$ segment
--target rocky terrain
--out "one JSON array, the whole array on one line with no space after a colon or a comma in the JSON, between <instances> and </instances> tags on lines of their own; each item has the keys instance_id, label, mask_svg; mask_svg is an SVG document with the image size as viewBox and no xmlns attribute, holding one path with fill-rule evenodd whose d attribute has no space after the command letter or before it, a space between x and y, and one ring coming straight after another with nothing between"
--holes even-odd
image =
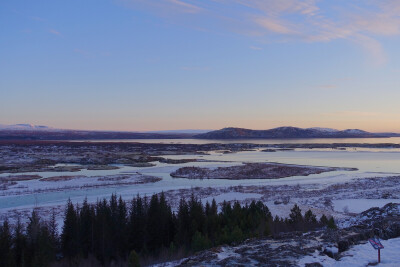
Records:
<instances>
[{"instance_id":1,"label":"rocky terrain","mask_svg":"<svg viewBox=\"0 0 400 267\"><path fill-rule=\"evenodd\" d=\"M118 169L113 164L142 167L153 166L152 162L160 162L170 164L175 164L198 161L195 159L170 159L162 157L164 155L184 155L189 154L198 155L220 146L211 144L200 146L196 145L162 144L126 143L103 143L81 142L55 142L25 141L9 143L7 142L0 143L0 173L14 173L47 171L56 172L75 172L82 169L97 170L103 170ZM228 146L230 150L239 151L256 147L253 145L244 144ZM67 164L75 164L71 167Z\"/></svg>"},{"instance_id":2,"label":"rocky terrain","mask_svg":"<svg viewBox=\"0 0 400 267\"><path fill-rule=\"evenodd\" d=\"M77 164L82 165L82 168L103 169L117 168L109 165L114 164L121 164L129 166L154 166L151 164L158 161L169 164L176 164L186 162L193 162L199 160L191 159L173 160L163 157L170 155L203 155L215 151L223 151L223 153L233 153L243 151L262 149L266 152L281 151L288 151L298 149L343 149L350 148L354 149L361 148L394 149L400 149L400 144L383 143L381 144L347 144L343 143L323 144L266 144L234 143L224 144L220 143L200 144L125 143L111 142L72 142L50 141L0 141L0 173L12 173L42 171L58 171L62 172L67 171L79 171L80 167L76 166L72 167L64 164Z\"/></svg>"},{"instance_id":3,"label":"rocky terrain","mask_svg":"<svg viewBox=\"0 0 400 267\"><path fill-rule=\"evenodd\" d=\"M307 176L311 174L317 174L325 172L341 170L354 170L356 169L344 168L321 167L307 166L293 165L274 163L246 163L239 166L221 167L210 169L211 168L189 167L183 167L171 173L170 175L175 178L202 179L228 179L232 180L253 179L274 179L295 176Z\"/></svg>"},{"instance_id":4,"label":"rocky terrain","mask_svg":"<svg viewBox=\"0 0 400 267\"><path fill-rule=\"evenodd\" d=\"M22 195L55 192L78 189L100 188L101 187L107 188L115 186L122 186L139 184L154 183L160 181L161 178L149 175L143 175L139 173L127 173L125 174L120 174L101 176L69 175L52 176L43 178L38 175L25 175L0 177L0 196Z\"/></svg>"},{"instance_id":5,"label":"rocky terrain","mask_svg":"<svg viewBox=\"0 0 400 267\"><path fill-rule=\"evenodd\" d=\"M299 259L308 264L315 258L327 257L334 261L352 251L353 246L366 240L357 238L348 243L349 249L340 253L338 239L345 240L355 228L362 228L359 221L366 222L371 228L374 223L364 219L358 213L375 205L380 207L390 202L400 203L400 190L399 175L395 173L383 173L384 168L361 173L350 168L340 168L282 164L270 162L273 156L281 157L298 153L314 155L321 155L320 148L324 151L361 148L400 148L398 144L259 144L240 143L180 144L90 142L32 141L9 142L3 141L0 145L0 193L2 209L0 219L9 218L11 224L19 218L25 223L34 205L44 219L54 209L56 210L58 221L62 218L66 200L59 198L71 192L76 195L73 201L81 201L87 195L92 203L99 196L119 192L125 200L130 200L139 190L142 195L163 191L175 212L179 204L180 198L188 199L193 194L204 202L215 199L220 208L223 201L233 202L237 201L244 206L254 200L260 200L268 206L273 216L287 217L293 205L297 204L304 211L311 209L318 218L323 215L335 217L341 230L332 230L329 238L326 230L307 234L297 233L282 235L260 240L249 240L244 243L229 247L224 246L198 254L200 258L190 258L180 262L183 266L209 263L230 266L237 264L250 265L288 265L295 265ZM171 179L170 173L187 178L221 178L226 180L205 180ZM277 178L323 173L328 171L333 173L312 176L281 179ZM257 181L227 181L232 178L236 179L261 178ZM351 155L348 151L333 151L334 155ZM396 153L384 153L391 156L390 159L396 161ZM331 251L338 250L332 258L326 255ZM253 155L257 155L258 163L252 161ZM308 149L316 149L316 153L308 153ZM282 258L274 258L278 251ZM374 218L374 214L370 213L366 217ZM364 238L368 234L357 232ZM56 200L48 198L54 196L58 196ZM352 168L352 163L344 165ZM40 205L36 206L36 198ZM12 204L21 201L19 205ZM384 237L384 232L379 234ZM347 233L344 229L350 229Z\"/></svg>"},{"instance_id":6,"label":"rocky terrain","mask_svg":"<svg viewBox=\"0 0 400 267\"><path fill-rule=\"evenodd\" d=\"M335 229L324 229L307 233L297 232L282 233L269 238L259 239L250 239L241 244L233 246L223 246L204 251L185 259L160 265L158 266L268 266L323 266L318 258L318 256L331 258L339 264L342 259L349 256L346 252L353 246L365 243L369 238L377 236L385 240L400 237L400 204L389 203L382 208L372 208L358 215L353 221L354 223L348 227ZM307 261L302 261L303 257L307 257ZM317 256L314 258L309 256L311 255Z\"/></svg>"}]
</instances>

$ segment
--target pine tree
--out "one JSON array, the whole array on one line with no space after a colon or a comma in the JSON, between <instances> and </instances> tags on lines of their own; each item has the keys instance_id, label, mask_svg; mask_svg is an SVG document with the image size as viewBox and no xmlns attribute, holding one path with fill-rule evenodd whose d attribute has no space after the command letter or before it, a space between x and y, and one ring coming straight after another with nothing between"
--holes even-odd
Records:
<instances>
[{"instance_id":1,"label":"pine tree","mask_svg":"<svg viewBox=\"0 0 400 267\"><path fill-rule=\"evenodd\" d=\"M56 247L53 247L51 235L47 225L48 224L42 223L40 225L40 230L36 245L36 254L35 254L33 266L49 266L51 262L55 260L56 251Z\"/></svg>"},{"instance_id":2,"label":"pine tree","mask_svg":"<svg viewBox=\"0 0 400 267\"><path fill-rule=\"evenodd\" d=\"M52 210L52 214L51 215L50 220L48 223L48 228L51 239L52 246L56 252L59 248L59 237L58 228L58 224L56 220L56 215L54 207Z\"/></svg>"},{"instance_id":3,"label":"pine tree","mask_svg":"<svg viewBox=\"0 0 400 267\"><path fill-rule=\"evenodd\" d=\"M168 247L173 240L175 235L175 230L173 216L171 208L168 204L165 198L164 192L162 192L160 196L160 225L162 233L162 246L164 247Z\"/></svg>"},{"instance_id":4,"label":"pine tree","mask_svg":"<svg viewBox=\"0 0 400 267\"><path fill-rule=\"evenodd\" d=\"M230 235L229 239L229 243L236 242L234 243L242 241L244 239L244 235L242 231L237 224L236 226L234 226L233 230Z\"/></svg>"},{"instance_id":5,"label":"pine tree","mask_svg":"<svg viewBox=\"0 0 400 267\"><path fill-rule=\"evenodd\" d=\"M328 219L327 227L331 229L336 229L337 227L336 225L333 217L330 217L329 221Z\"/></svg>"},{"instance_id":6,"label":"pine tree","mask_svg":"<svg viewBox=\"0 0 400 267\"><path fill-rule=\"evenodd\" d=\"M138 195L132 202L129 212L125 201L113 194L108 203L106 199L99 200L95 205L90 205L85 198L81 207L73 205L69 199L65 211L64 224L60 237L57 232L56 214L54 209L48 222L41 221L37 211L33 209L25 235L23 227L18 219L13 236L7 221L0 225L0 266L46 266L55 261L55 255L58 250L58 244L61 243L61 250L72 266L82 264L82 258L95 255L102 265L109 265L114 260L135 266L139 264L138 252L145 257L160 257L165 256L164 252L173 255L178 252L193 252L205 249L215 245L235 243L250 237L268 235L270 230L274 233L295 230L307 230L320 225L311 210L307 211L303 218L300 208L295 204L291 210L289 218L282 219L277 216L273 219L267 206L260 201L241 206L239 202L235 202L233 206L227 202L222 203L222 211L218 214L218 207L215 200L205 205L192 195L188 202L181 198L177 214L173 213L163 192L159 195L153 195L149 202L146 197L142 198ZM336 227L333 217L328 218L324 214L320 220L321 224L326 225L330 228Z\"/></svg>"},{"instance_id":7,"label":"pine tree","mask_svg":"<svg viewBox=\"0 0 400 267\"><path fill-rule=\"evenodd\" d=\"M14 245L13 249L15 258L16 267L25 266L25 262L26 242L26 237L24 234L24 227L20 220L18 216L17 222L15 228L13 241Z\"/></svg>"},{"instance_id":8,"label":"pine tree","mask_svg":"<svg viewBox=\"0 0 400 267\"><path fill-rule=\"evenodd\" d=\"M15 264L13 254L12 248L13 242L11 233L8 221L6 219L1 226L0 224L0 266L3 267L13 266Z\"/></svg>"},{"instance_id":9,"label":"pine tree","mask_svg":"<svg viewBox=\"0 0 400 267\"><path fill-rule=\"evenodd\" d=\"M110 234L107 240L108 244L109 256L111 259L115 259L118 255L119 241L119 228L118 230L119 224L118 220L119 218L118 203L116 194L112 194L109 202L110 216L109 220L108 229L107 230Z\"/></svg>"},{"instance_id":10,"label":"pine tree","mask_svg":"<svg viewBox=\"0 0 400 267\"><path fill-rule=\"evenodd\" d=\"M196 231L192 239L192 246L191 244L192 249L194 252L203 250L209 248L211 245L211 243L207 237L203 235L198 231Z\"/></svg>"},{"instance_id":11,"label":"pine tree","mask_svg":"<svg viewBox=\"0 0 400 267\"><path fill-rule=\"evenodd\" d=\"M97 202L96 206L95 227L95 253L98 259L104 264L109 260L111 256L114 256L114 251L113 242L110 242L114 233L113 231L111 211L110 207L106 199Z\"/></svg>"},{"instance_id":12,"label":"pine tree","mask_svg":"<svg viewBox=\"0 0 400 267\"><path fill-rule=\"evenodd\" d=\"M232 228L232 209L231 204L227 202L224 200L222 204L222 210L219 216L221 220L221 227L229 226L228 227L228 228Z\"/></svg>"},{"instance_id":13,"label":"pine tree","mask_svg":"<svg viewBox=\"0 0 400 267\"><path fill-rule=\"evenodd\" d=\"M190 227L190 223L189 208L185 200L182 198L180 201L178 209L177 220L177 224L176 243L181 245L185 247L189 247L190 243L190 233L189 231Z\"/></svg>"},{"instance_id":14,"label":"pine tree","mask_svg":"<svg viewBox=\"0 0 400 267\"><path fill-rule=\"evenodd\" d=\"M37 213L35 209L32 212L30 217L29 218L29 222L27 228L27 241L32 244L35 244L37 240L40 233L40 218Z\"/></svg>"},{"instance_id":15,"label":"pine tree","mask_svg":"<svg viewBox=\"0 0 400 267\"><path fill-rule=\"evenodd\" d=\"M301 213L301 210L297 204L295 204L291 210L291 212L289 216L290 218L290 222L293 224L299 223L303 221L303 217Z\"/></svg>"},{"instance_id":16,"label":"pine tree","mask_svg":"<svg viewBox=\"0 0 400 267\"><path fill-rule=\"evenodd\" d=\"M82 252L84 257L88 257L89 253L93 253L94 241L94 215L95 217L94 211L91 205L88 204L87 199L88 198L85 198L79 213L79 241Z\"/></svg>"},{"instance_id":17,"label":"pine tree","mask_svg":"<svg viewBox=\"0 0 400 267\"><path fill-rule=\"evenodd\" d=\"M116 226L117 228L115 233L117 250L118 255L123 258L126 257L127 253L129 252L128 245L128 235L126 234L128 225L128 216L127 209L125 201L124 202L121 196L120 196L118 200L117 215L117 224Z\"/></svg>"},{"instance_id":18,"label":"pine tree","mask_svg":"<svg viewBox=\"0 0 400 267\"><path fill-rule=\"evenodd\" d=\"M151 197L151 198L149 206L148 215L147 225L149 238L147 245L148 249L157 253L161 247L162 243L162 224L165 222L160 221L160 204L159 199L157 194L156 194Z\"/></svg>"},{"instance_id":19,"label":"pine tree","mask_svg":"<svg viewBox=\"0 0 400 267\"><path fill-rule=\"evenodd\" d=\"M320 219L320 224L325 225L327 225L328 221L327 216L326 218L325 214L323 214Z\"/></svg>"},{"instance_id":20,"label":"pine tree","mask_svg":"<svg viewBox=\"0 0 400 267\"><path fill-rule=\"evenodd\" d=\"M196 231L203 233L205 232L205 223L206 219L202 202L195 198L193 192L192 194L189 203L188 203L190 222L189 234L191 238L193 237Z\"/></svg>"},{"instance_id":21,"label":"pine tree","mask_svg":"<svg viewBox=\"0 0 400 267\"><path fill-rule=\"evenodd\" d=\"M29 220L26 231L26 245L27 243L26 252L26 263L32 266L36 259L34 258L36 257L38 253L38 249L37 245L40 233L40 219L35 209L34 209L31 214L29 218Z\"/></svg>"},{"instance_id":22,"label":"pine tree","mask_svg":"<svg viewBox=\"0 0 400 267\"><path fill-rule=\"evenodd\" d=\"M31 215L29 218L29 222L27 228L27 244L26 263L31 266L48 266L55 258L56 249L52 245L50 232L47 224L42 222L36 210L33 210Z\"/></svg>"},{"instance_id":23,"label":"pine tree","mask_svg":"<svg viewBox=\"0 0 400 267\"><path fill-rule=\"evenodd\" d=\"M145 204L147 198L142 199L139 195L132 200L131 208L129 216L128 227L129 228L128 232L129 236L128 235L129 249L134 250L140 253L145 248L145 244L147 239L147 233L146 229L147 221L147 209L146 211L147 204Z\"/></svg>"},{"instance_id":24,"label":"pine tree","mask_svg":"<svg viewBox=\"0 0 400 267\"><path fill-rule=\"evenodd\" d=\"M311 210L309 210L305 213L304 217L304 221L308 224L311 225L315 225L317 222L316 215L313 214Z\"/></svg>"},{"instance_id":25,"label":"pine tree","mask_svg":"<svg viewBox=\"0 0 400 267\"><path fill-rule=\"evenodd\" d=\"M218 232L218 210L217 205L215 199L213 199L211 205L207 202L206 207L205 213L206 217L206 223L207 235L213 245L215 245L217 232ZM207 207L208 204L208 209Z\"/></svg>"},{"instance_id":26,"label":"pine tree","mask_svg":"<svg viewBox=\"0 0 400 267\"><path fill-rule=\"evenodd\" d=\"M65 257L69 258L70 260L78 254L79 250L79 242L78 227L77 214L73 204L69 198L66 209L64 220L64 224L62 229L61 240L61 245L62 251Z\"/></svg>"}]
</instances>

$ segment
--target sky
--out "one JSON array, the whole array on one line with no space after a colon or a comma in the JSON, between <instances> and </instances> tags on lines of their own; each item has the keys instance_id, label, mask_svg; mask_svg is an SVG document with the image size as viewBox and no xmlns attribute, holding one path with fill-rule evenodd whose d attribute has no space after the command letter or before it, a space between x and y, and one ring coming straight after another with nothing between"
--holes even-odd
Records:
<instances>
[{"instance_id":1,"label":"sky","mask_svg":"<svg viewBox=\"0 0 400 267\"><path fill-rule=\"evenodd\" d=\"M225 127L239 127L257 129L267 129L280 126L348 128L358 128L371 131L400 131L400 1L396 0L171 0L35 0L6 0L0 3L0 124L29 123L67 129L146 131L151 130L194 129L217 129Z\"/></svg>"}]
</instances>

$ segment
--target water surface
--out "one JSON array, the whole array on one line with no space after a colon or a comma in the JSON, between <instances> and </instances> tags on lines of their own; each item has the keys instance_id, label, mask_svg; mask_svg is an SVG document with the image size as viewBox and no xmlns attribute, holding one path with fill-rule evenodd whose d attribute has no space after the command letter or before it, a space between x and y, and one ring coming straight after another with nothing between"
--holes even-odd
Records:
<instances>
[{"instance_id":1,"label":"water surface","mask_svg":"<svg viewBox=\"0 0 400 267\"><path fill-rule=\"evenodd\" d=\"M80 202L87 196L90 202L103 197L108 197L112 193L118 193L128 200L137 194L148 195L163 191L196 187L211 187L215 188L242 185L259 185L266 186L271 185L318 184L322 186L348 181L355 178L378 177L400 174L400 152L396 150L377 151L365 149L361 151L355 150L300 150L291 151L280 151L271 153L258 151L246 151L235 153L225 154L214 152L209 155L183 155L163 156L172 159L193 158L218 161L220 162L192 162L181 164L169 164L156 162L156 166L147 168L129 167L123 167L117 170L83 170L79 172L36 172L23 174L37 174L44 177L64 175L76 175L101 176L121 173L138 172L163 178L156 183L96 188L91 188L68 190L63 191L0 197L0 209L31 207L35 205L41 206L63 204L70 198L75 202ZM185 166L196 166L212 168L242 164L242 162L277 162L291 164L338 167L345 167L358 168L358 171L337 171L311 175L278 179L269 179L229 180L215 179L193 180L181 178L172 178L169 174L178 168Z\"/></svg>"}]
</instances>

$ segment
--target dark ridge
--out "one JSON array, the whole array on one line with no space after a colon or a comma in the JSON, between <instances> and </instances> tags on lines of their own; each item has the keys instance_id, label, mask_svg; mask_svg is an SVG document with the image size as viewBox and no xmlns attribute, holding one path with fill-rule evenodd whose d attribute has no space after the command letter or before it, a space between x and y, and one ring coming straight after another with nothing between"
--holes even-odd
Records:
<instances>
[{"instance_id":1,"label":"dark ridge","mask_svg":"<svg viewBox=\"0 0 400 267\"><path fill-rule=\"evenodd\" d=\"M368 132L361 130L355 129L351 129L340 131L326 131L322 129L308 128L304 129L295 127L281 127L268 130L255 130L240 128L224 128L220 130L212 131L207 133L195 135L194 138L205 139L280 139L303 138L370 138L385 137L389 137L392 135L377 134Z\"/></svg>"},{"instance_id":2,"label":"dark ridge","mask_svg":"<svg viewBox=\"0 0 400 267\"><path fill-rule=\"evenodd\" d=\"M255 130L240 128L229 127L214 131L198 134L191 132L135 132L113 131L97 131L75 130L48 129L44 130L32 129L0 129L0 140L104 140L127 139L186 139L190 138L201 139L296 139L319 138L371 138L400 136L400 134L392 133L372 133L356 129L349 129L341 131L331 129L313 128L282 127L266 130Z\"/></svg>"}]
</instances>

